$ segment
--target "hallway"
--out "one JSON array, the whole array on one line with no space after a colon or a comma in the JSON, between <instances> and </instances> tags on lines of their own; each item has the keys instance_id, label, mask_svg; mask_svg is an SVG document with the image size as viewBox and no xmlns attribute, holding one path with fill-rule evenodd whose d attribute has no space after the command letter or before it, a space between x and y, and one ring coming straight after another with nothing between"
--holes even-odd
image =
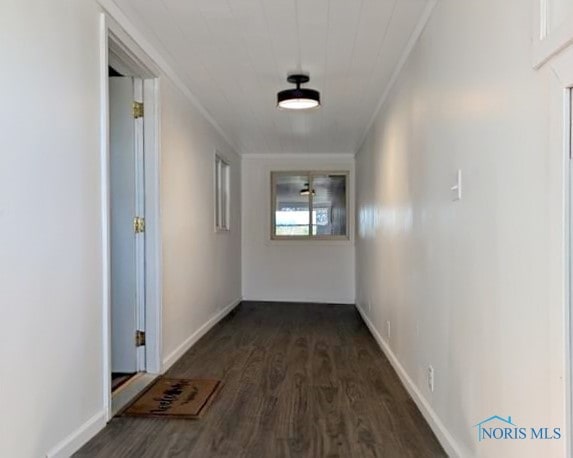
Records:
<instances>
[{"instance_id":1,"label":"hallway","mask_svg":"<svg viewBox=\"0 0 573 458\"><path fill-rule=\"evenodd\" d=\"M77 457L303 457L440 457L446 455L353 306L343 305L244 302L207 334L172 367L166 376L222 379L224 386L215 401L202 419L197 421L130 418L116 418L100 433L77 453Z\"/></svg>"},{"instance_id":2,"label":"hallway","mask_svg":"<svg viewBox=\"0 0 573 458\"><path fill-rule=\"evenodd\" d=\"M573 0L50 0L5 0L0 6L0 88L0 316L0 392L8 408L0 418L0 458L141 457L332 457L573 458ZM161 376L219 378L223 385L199 422L113 417L130 393ZM134 375L119 391L112 388L112 374Z\"/></svg>"}]
</instances>

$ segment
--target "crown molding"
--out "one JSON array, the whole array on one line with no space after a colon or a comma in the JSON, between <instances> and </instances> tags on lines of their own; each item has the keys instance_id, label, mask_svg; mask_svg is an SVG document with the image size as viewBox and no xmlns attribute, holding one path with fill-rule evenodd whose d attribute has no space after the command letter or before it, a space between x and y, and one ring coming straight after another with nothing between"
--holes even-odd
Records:
<instances>
[{"instance_id":1,"label":"crown molding","mask_svg":"<svg viewBox=\"0 0 573 458\"><path fill-rule=\"evenodd\" d=\"M383 93L375 110L372 115L370 120L366 128L357 145L356 154L361 150L368 134L397 81L400 74L413 50L424 30L438 1L439 0L429 0L416 27L412 33L409 40L393 73L390 80Z\"/></svg>"},{"instance_id":2,"label":"crown molding","mask_svg":"<svg viewBox=\"0 0 573 458\"><path fill-rule=\"evenodd\" d=\"M162 54L145 37L113 0L98 0L98 3L107 15L126 33L128 37L134 41L149 58L162 74L168 78L182 93L200 113L212 126L238 155L240 151L205 107L201 104L197 98L179 76L178 72L164 59Z\"/></svg>"}]
</instances>

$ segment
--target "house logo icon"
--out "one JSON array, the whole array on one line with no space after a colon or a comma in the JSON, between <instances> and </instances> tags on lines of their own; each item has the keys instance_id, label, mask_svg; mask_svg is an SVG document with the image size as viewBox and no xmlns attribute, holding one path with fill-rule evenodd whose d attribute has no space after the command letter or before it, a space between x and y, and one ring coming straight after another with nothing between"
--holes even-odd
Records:
<instances>
[{"instance_id":1,"label":"house logo icon","mask_svg":"<svg viewBox=\"0 0 573 458\"><path fill-rule=\"evenodd\" d=\"M474 425L477 429L478 439L478 443L485 439L518 439L516 438L524 439L520 433L524 428L520 428L515 424L513 423L511 415L505 418L498 415L494 415Z\"/></svg>"},{"instance_id":2,"label":"house logo icon","mask_svg":"<svg viewBox=\"0 0 573 458\"><path fill-rule=\"evenodd\" d=\"M493 415L472 426L477 429L477 436L478 442L485 440L557 440L562 437L561 428L557 427L540 426L534 427L521 427L515 424L510 415L506 418L498 415Z\"/></svg>"}]
</instances>

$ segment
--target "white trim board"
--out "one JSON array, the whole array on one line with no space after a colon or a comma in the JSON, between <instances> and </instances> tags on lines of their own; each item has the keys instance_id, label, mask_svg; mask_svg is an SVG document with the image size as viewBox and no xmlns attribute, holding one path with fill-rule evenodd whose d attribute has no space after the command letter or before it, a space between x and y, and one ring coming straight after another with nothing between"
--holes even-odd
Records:
<instances>
[{"instance_id":1,"label":"white trim board","mask_svg":"<svg viewBox=\"0 0 573 458\"><path fill-rule=\"evenodd\" d=\"M573 428L573 367L571 363L571 357L573 353L573 342L572 338L573 322L572 307L573 285L571 278L573 255L571 238L573 230L572 193L573 193L572 172L573 164L569 156L573 147L572 140L572 106L573 88L565 91L563 114L565 121L563 135L563 180L564 188L562 213L565 221L562 236L563 249L566 254L563 259L564 289L562 293L565 306L563 312L563 334L565 338L565 347L563 364L565 368L565 408L564 412L566 421L566 456L572 456L573 448L572 438Z\"/></svg>"},{"instance_id":2,"label":"white trim board","mask_svg":"<svg viewBox=\"0 0 573 458\"><path fill-rule=\"evenodd\" d=\"M104 409L99 412L61 441L54 447L46 453L46 458L67 458L69 457L78 450L106 426L107 418L107 411Z\"/></svg>"},{"instance_id":3,"label":"white trim board","mask_svg":"<svg viewBox=\"0 0 573 458\"><path fill-rule=\"evenodd\" d=\"M563 304L562 314L563 332L565 348L561 362L562 366L554 369L565 372L565 402L563 413L566 425L565 444L565 456L571 456L573 449L573 441L572 437L573 427L573 366L571 362L571 356L573 352L573 284L571 277L573 258L572 238L573 230L573 205L572 200L573 186L572 182L573 164L569 156L572 130L571 107L571 100L569 91L573 89L573 46L570 46L551 59L547 63L559 81L558 89L562 91L563 101L563 122L561 126L561 140L562 179L563 183L562 196L563 207L562 216L564 223L561 236L562 252L567 254L563 257L562 278L563 289L561 293Z\"/></svg>"},{"instance_id":4,"label":"white trim board","mask_svg":"<svg viewBox=\"0 0 573 458\"><path fill-rule=\"evenodd\" d=\"M184 342L167 356L163 359L163 372L167 371L172 366L202 337L212 328L242 302L243 298L238 298L226 306L212 317L197 330L190 335Z\"/></svg>"},{"instance_id":5,"label":"white trim board","mask_svg":"<svg viewBox=\"0 0 573 458\"><path fill-rule=\"evenodd\" d=\"M146 372L160 374L162 365L163 325L163 267L161 221L161 139L160 84L158 78L150 79L144 79L144 97L147 116L144 120L144 130L145 160L144 164L145 198L145 255L145 325L146 339L150 344L146 346Z\"/></svg>"},{"instance_id":6,"label":"white trim board","mask_svg":"<svg viewBox=\"0 0 573 458\"><path fill-rule=\"evenodd\" d=\"M277 297L269 298L262 297L256 298L251 297L249 298L244 298L243 301L248 302L278 303L283 304L285 303L290 304L309 304L319 306L334 304L335 305L355 305L355 298L343 299L334 299L316 298L305 300L299 298L295 299L281 298L277 300Z\"/></svg>"},{"instance_id":7,"label":"white trim board","mask_svg":"<svg viewBox=\"0 0 573 458\"><path fill-rule=\"evenodd\" d=\"M441 421L431 405L418 389L386 342L370 320L360 306L355 305L366 325L398 375L402 383L414 401L445 451L451 457L459 457L463 456L457 443L446 427Z\"/></svg>"},{"instance_id":8,"label":"white trim board","mask_svg":"<svg viewBox=\"0 0 573 458\"><path fill-rule=\"evenodd\" d=\"M109 123L108 114L109 110L108 89L108 29L105 16L103 13L100 17L100 126L100 173L101 195L101 229L102 237L101 241L102 263L102 322L103 326L102 333L102 368L103 372L102 387L102 401L106 420L111 419L111 380L109 375L111 356L111 341L108 337L108 332L111 328L110 306L111 302L110 284L111 272L110 260L111 252L111 245L108 229L110 224L109 211L109 203L110 195L109 191L108 160L108 141Z\"/></svg>"},{"instance_id":9,"label":"white trim board","mask_svg":"<svg viewBox=\"0 0 573 458\"><path fill-rule=\"evenodd\" d=\"M143 83L143 95L146 105L146 115L144 119L145 191L146 242L145 259L146 268L145 277L145 329L147 336L145 363L147 373L160 373L162 364L162 269L160 219L160 119L159 86L157 77L147 77L159 73L151 58L132 38L125 34L113 18L101 12L100 21L100 41L101 131L100 135L101 185L102 248L103 260L102 274L103 280L103 378L103 402L108 421L112 416L111 388L109 375L111 371L111 343L110 260L110 227L109 130L108 71L110 47L121 50L129 59L125 64L135 74L147 75Z\"/></svg>"}]
</instances>

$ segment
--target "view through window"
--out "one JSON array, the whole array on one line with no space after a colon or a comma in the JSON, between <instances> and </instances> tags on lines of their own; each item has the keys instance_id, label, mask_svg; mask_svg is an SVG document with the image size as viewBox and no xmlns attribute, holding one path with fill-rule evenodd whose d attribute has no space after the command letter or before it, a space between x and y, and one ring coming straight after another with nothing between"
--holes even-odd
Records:
<instances>
[{"instance_id":1,"label":"view through window","mask_svg":"<svg viewBox=\"0 0 573 458\"><path fill-rule=\"evenodd\" d=\"M348 238L347 219L347 172L272 172L272 179L273 206L272 211L273 218L272 237L276 239L306 238L329 239L344 239Z\"/></svg>"}]
</instances>

